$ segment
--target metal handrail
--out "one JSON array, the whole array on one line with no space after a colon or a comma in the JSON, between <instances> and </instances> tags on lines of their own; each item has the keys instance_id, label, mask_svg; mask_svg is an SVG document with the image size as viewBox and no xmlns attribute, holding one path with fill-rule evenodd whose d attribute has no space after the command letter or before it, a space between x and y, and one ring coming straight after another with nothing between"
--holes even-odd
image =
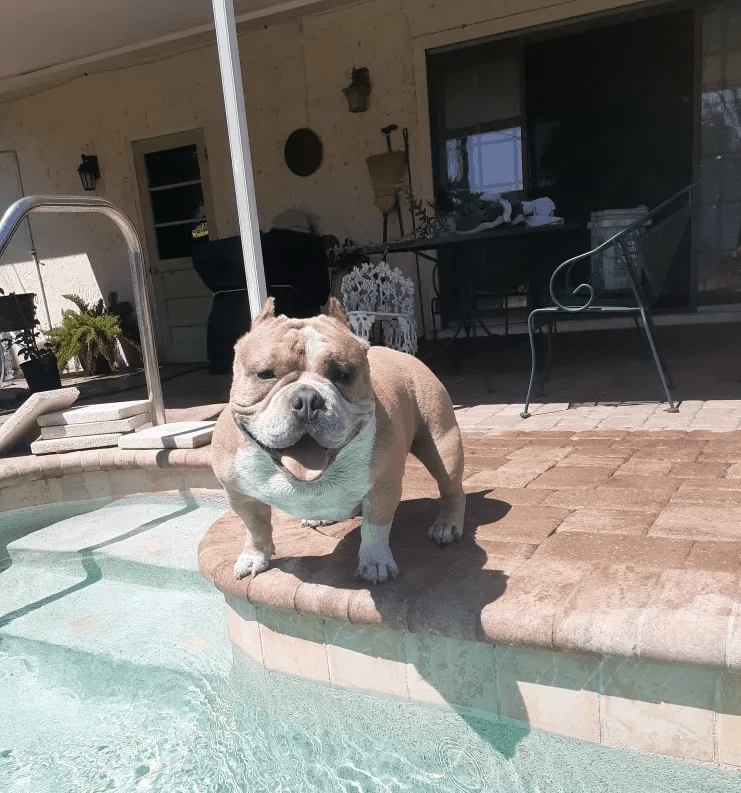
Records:
<instances>
[{"instance_id":1,"label":"metal handrail","mask_svg":"<svg viewBox=\"0 0 741 793\"><path fill-rule=\"evenodd\" d=\"M557 308L567 313L577 313L591 308L596 295L594 288L588 283L583 283L572 289L571 293L576 296L580 293L589 295L587 302L580 306L568 306L561 303L555 293L555 288L559 274L564 270L569 273L574 264L584 259L598 254L614 245L619 245L622 252L622 240L639 229L686 193L689 194L690 204L692 199L692 191L700 182L695 182L676 193L653 208L647 211L637 220L625 227L593 249L569 259L558 266L551 276L549 287L551 299Z\"/></svg>"},{"instance_id":2,"label":"metal handrail","mask_svg":"<svg viewBox=\"0 0 741 793\"><path fill-rule=\"evenodd\" d=\"M29 196L20 199L11 205L0 220L0 259L6 249L13 235L24 218L32 212L98 212L107 216L116 224L123 235L128 248L136 312L141 334L142 352L153 426L166 423L165 412L158 367L155 339L153 330L151 308L147 286L144 251L138 234L132 222L124 212L108 200L98 197L74 196Z\"/></svg>"}]
</instances>

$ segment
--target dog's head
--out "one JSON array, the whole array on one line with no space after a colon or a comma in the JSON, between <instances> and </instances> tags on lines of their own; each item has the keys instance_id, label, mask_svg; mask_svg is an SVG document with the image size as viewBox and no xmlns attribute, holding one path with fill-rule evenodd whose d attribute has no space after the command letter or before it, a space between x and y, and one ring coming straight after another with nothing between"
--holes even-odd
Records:
<instances>
[{"instance_id":1,"label":"dog's head","mask_svg":"<svg viewBox=\"0 0 741 793\"><path fill-rule=\"evenodd\" d=\"M347 316L338 300L330 297L329 314L305 319L294 319L275 315L273 299L270 298L252 324L250 332L240 339L235 348L234 377L230 397L230 407L235 424L245 436L271 456L276 465L300 482L316 481L326 472L339 452L353 440L374 414L375 404L367 356L368 344L351 332Z\"/></svg>"}]
</instances>

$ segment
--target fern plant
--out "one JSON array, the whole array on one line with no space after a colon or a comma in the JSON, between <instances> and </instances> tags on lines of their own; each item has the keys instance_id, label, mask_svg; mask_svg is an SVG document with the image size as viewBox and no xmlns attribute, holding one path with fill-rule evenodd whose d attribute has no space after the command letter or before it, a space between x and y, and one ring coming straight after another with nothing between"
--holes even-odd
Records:
<instances>
[{"instance_id":1,"label":"fern plant","mask_svg":"<svg viewBox=\"0 0 741 793\"><path fill-rule=\"evenodd\" d=\"M88 305L83 299L76 295L64 295L64 297L74 303L78 311L70 309L63 311L62 325L52 328L47 335L47 342L54 350L60 371L64 369L72 359L77 359L85 372L91 372L95 361L99 355L104 357L112 370L115 366L117 343L123 336L118 317L107 312L104 301L100 300L93 306Z\"/></svg>"}]
</instances>

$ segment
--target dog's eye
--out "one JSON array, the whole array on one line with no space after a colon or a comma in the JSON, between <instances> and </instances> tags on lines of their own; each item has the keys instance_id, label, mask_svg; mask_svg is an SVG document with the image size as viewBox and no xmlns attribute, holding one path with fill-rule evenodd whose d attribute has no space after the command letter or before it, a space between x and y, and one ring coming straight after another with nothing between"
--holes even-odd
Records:
<instances>
[{"instance_id":1,"label":"dog's eye","mask_svg":"<svg viewBox=\"0 0 741 793\"><path fill-rule=\"evenodd\" d=\"M271 369L265 369L257 372L257 378L263 380L267 380L274 379L275 377L274 371Z\"/></svg>"},{"instance_id":2,"label":"dog's eye","mask_svg":"<svg viewBox=\"0 0 741 793\"><path fill-rule=\"evenodd\" d=\"M351 380L353 375L353 371L347 370L338 369L333 373L332 378L335 383L341 384L347 384Z\"/></svg>"}]
</instances>

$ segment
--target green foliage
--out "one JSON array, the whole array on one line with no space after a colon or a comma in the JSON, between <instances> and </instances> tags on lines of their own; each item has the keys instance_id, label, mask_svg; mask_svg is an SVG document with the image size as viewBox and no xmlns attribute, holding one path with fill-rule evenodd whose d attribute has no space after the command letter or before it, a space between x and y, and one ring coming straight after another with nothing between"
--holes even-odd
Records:
<instances>
[{"instance_id":1,"label":"green foliage","mask_svg":"<svg viewBox=\"0 0 741 793\"><path fill-rule=\"evenodd\" d=\"M38 328L39 324L38 320L34 319L33 323L33 327L26 328L15 334L14 341L17 346L18 354L22 357L24 362L39 359L53 353L48 342L40 344L41 335Z\"/></svg>"},{"instance_id":2,"label":"green foliage","mask_svg":"<svg viewBox=\"0 0 741 793\"><path fill-rule=\"evenodd\" d=\"M102 299L94 306L89 305L77 295L64 295L64 297L74 303L78 310L64 310L61 326L52 328L47 335L47 341L54 351L60 371L64 369L70 361L76 358L85 371L90 372L98 355L103 355L112 370L115 366L116 346L122 335L118 317L108 312Z\"/></svg>"},{"instance_id":3,"label":"green foliage","mask_svg":"<svg viewBox=\"0 0 741 793\"><path fill-rule=\"evenodd\" d=\"M417 238L428 238L436 236L446 231L444 225L437 215L437 208L434 202L428 199L418 199L414 197L410 186L403 181L399 186L399 192L406 200L409 209L415 220L415 231L405 237L410 239Z\"/></svg>"}]
</instances>

